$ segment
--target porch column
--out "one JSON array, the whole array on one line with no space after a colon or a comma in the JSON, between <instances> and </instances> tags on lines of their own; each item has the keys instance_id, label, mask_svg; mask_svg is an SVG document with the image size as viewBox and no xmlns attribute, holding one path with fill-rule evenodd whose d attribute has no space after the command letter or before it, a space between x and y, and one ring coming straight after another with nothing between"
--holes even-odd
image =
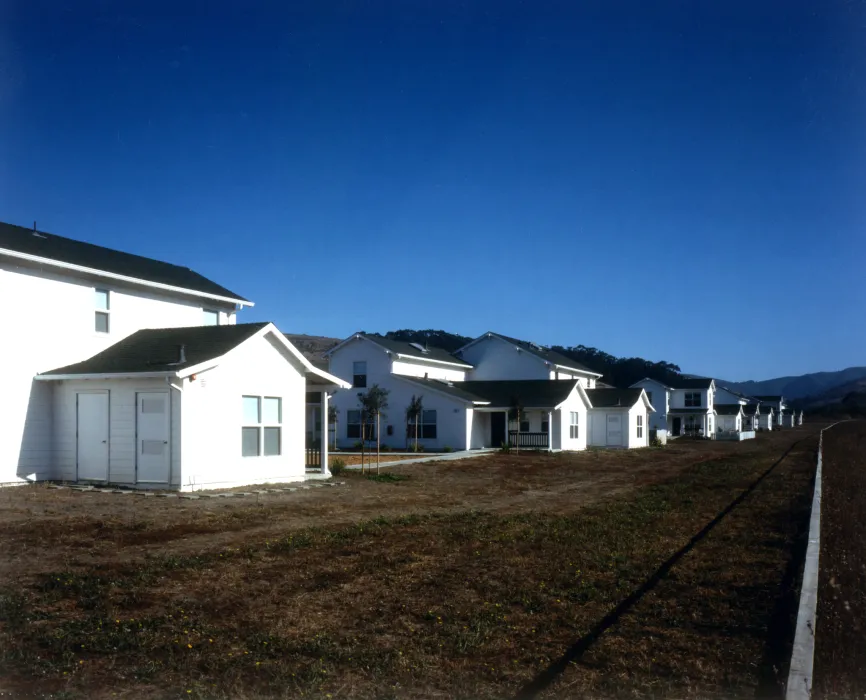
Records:
<instances>
[{"instance_id":1,"label":"porch column","mask_svg":"<svg viewBox=\"0 0 866 700\"><path fill-rule=\"evenodd\" d=\"M548 413L548 451L552 451L554 446L553 439L553 433L554 435L553 426L553 420L554 414L551 410Z\"/></svg>"},{"instance_id":2,"label":"porch column","mask_svg":"<svg viewBox=\"0 0 866 700\"><path fill-rule=\"evenodd\" d=\"M331 476L328 467L329 462L328 453L329 442L328 407L328 395L327 391L321 391L321 433L320 437L321 443L320 451L321 459L321 475Z\"/></svg>"}]
</instances>

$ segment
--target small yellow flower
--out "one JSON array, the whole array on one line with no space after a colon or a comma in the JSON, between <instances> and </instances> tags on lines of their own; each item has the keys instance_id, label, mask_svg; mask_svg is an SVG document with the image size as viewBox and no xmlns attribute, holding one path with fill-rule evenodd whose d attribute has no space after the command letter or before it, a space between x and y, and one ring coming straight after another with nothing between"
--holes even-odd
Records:
<instances>
[{"instance_id":1,"label":"small yellow flower","mask_svg":"<svg viewBox=\"0 0 866 700\"><path fill-rule=\"evenodd\" d=\"M188 642L187 646L190 650L192 648L192 644L189 644Z\"/></svg>"},{"instance_id":2,"label":"small yellow flower","mask_svg":"<svg viewBox=\"0 0 866 700\"><path fill-rule=\"evenodd\" d=\"M80 664L84 664L84 660L80 660L79 663Z\"/></svg>"}]
</instances>

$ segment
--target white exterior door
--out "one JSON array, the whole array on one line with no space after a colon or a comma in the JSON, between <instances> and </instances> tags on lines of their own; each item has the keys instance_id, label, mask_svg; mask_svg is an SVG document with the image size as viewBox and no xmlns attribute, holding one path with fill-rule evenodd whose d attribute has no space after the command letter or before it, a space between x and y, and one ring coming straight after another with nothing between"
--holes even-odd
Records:
<instances>
[{"instance_id":1,"label":"white exterior door","mask_svg":"<svg viewBox=\"0 0 866 700\"><path fill-rule=\"evenodd\" d=\"M76 394L77 418L76 434L77 438L77 479L82 480L108 481L109 467L109 392L84 392Z\"/></svg>"},{"instance_id":2,"label":"white exterior door","mask_svg":"<svg viewBox=\"0 0 866 700\"><path fill-rule=\"evenodd\" d=\"M137 483L168 483L170 464L169 395L165 392L142 392L137 394L136 427Z\"/></svg>"},{"instance_id":3,"label":"white exterior door","mask_svg":"<svg viewBox=\"0 0 866 700\"><path fill-rule=\"evenodd\" d=\"M607 414L607 437L606 444L611 446L622 445L622 426L621 415L617 414Z\"/></svg>"}]
</instances>

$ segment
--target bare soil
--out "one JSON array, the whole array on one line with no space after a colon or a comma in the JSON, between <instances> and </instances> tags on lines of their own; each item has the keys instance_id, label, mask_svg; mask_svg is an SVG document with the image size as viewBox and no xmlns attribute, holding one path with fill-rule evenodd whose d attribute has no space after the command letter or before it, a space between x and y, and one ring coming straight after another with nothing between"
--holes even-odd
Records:
<instances>
[{"instance_id":1,"label":"bare soil","mask_svg":"<svg viewBox=\"0 0 866 700\"><path fill-rule=\"evenodd\" d=\"M818 601L815 637L816 642L813 692L815 698L866 698L866 421L854 421L835 426L824 434L821 522L821 541Z\"/></svg>"},{"instance_id":2,"label":"bare soil","mask_svg":"<svg viewBox=\"0 0 866 700\"><path fill-rule=\"evenodd\" d=\"M738 443L677 440L664 449L556 454L498 454L461 461L433 462L388 469L378 480L344 471L345 486L241 499L177 500L27 487L0 491L0 687L19 697L157 698L386 697L731 697L778 696L792 634L798 552L808 514L818 426L805 426Z\"/></svg>"}]
</instances>

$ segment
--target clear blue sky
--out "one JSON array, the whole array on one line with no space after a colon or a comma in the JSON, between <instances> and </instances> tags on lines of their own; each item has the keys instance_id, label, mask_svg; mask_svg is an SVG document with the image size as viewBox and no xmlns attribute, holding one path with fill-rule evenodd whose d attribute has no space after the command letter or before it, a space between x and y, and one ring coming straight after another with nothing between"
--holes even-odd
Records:
<instances>
[{"instance_id":1,"label":"clear blue sky","mask_svg":"<svg viewBox=\"0 0 866 700\"><path fill-rule=\"evenodd\" d=\"M590 344L611 353L675 362L687 371L743 381L866 363L866 5L862 2L749 1L575 2L416 0L349 2L212 2L5 0L0 9L0 219L189 266L257 303L241 320L272 320L288 332L344 336L357 329L441 328L472 336L489 329L547 344Z\"/></svg>"}]
</instances>

